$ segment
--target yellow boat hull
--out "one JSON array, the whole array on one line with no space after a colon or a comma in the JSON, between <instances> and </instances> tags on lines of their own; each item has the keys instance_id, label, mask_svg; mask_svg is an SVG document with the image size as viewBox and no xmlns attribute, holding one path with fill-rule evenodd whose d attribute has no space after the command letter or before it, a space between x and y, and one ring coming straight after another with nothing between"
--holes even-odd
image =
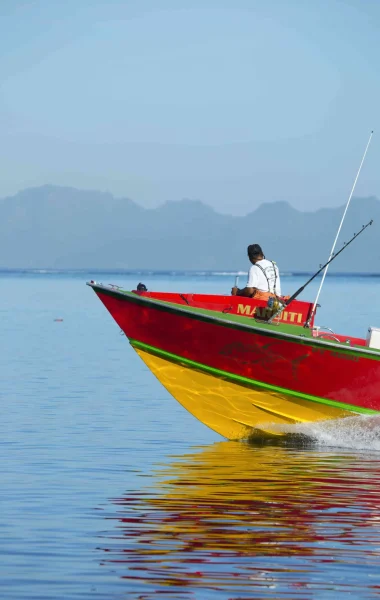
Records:
<instances>
[{"instance_id":1,"label":"yellow boat hull","mask_svg":"<svg viewBox=\"0 0 380 600\"><path fill-rule=\"evenodd\" d=\"M283 435L289 432L289 425L300 423L342 418L353 414L344 409L260 387L239 385L224 379L166 359L135 347L137 353L161 383L178 402L201 422L225 438L235 440L247 438L257 433L273 435Z\"/></svg>"}]
</instances>

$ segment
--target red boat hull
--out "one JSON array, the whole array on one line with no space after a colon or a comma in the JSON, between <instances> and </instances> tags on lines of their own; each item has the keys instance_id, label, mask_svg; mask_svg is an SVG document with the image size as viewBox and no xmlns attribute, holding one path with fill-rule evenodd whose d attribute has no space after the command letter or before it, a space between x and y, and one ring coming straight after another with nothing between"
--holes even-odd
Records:
<instances>
[{"instance_id":1,"label":"red boat hull","mask_svg":"<svg viewBox=\"0 0 380 600\"><path fill-rule=\"evenodd\" d=\"M93 286L99 297L125 334L131 339L152 348L219 371L294 393L350 408L359 412L372 412L380 410L380 355L363 348L362 350L305 336L288 334L275 327L259 328L249 319L243 319L247 323L226 320L208 313L195 312L130 294Z\"/></svg>"}]
</instances>

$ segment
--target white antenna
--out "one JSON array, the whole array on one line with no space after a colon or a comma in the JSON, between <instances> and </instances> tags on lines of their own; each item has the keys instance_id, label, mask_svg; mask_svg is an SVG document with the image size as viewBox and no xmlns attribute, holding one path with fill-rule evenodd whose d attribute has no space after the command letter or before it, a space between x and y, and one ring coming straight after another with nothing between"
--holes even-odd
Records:
<instances>
[{"instance_id":1,"label":"white antenna","mask_svg":"<svg viewBox=\"0 0 380 600\"><path fill-rule=\"evenodd\" d=\"M371 131L369 139L358 170L343 214L336 236L330 253L329 260L332 258L339 235L346 215L352 196L354 192L359 175L363 164L373 135L373 131ZM322 278L315 301L309 318L308 323L310 322L314 314L328 269L328 264L324 271Z\"/></svg>"}]
</instances>

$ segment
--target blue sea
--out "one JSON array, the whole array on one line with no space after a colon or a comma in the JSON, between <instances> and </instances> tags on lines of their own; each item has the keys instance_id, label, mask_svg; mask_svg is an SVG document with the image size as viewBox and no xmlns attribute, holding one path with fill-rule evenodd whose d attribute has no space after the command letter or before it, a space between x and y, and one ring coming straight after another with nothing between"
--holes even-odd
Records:
<instances>
[{"instance_id":1,"label":"blue sea","mask_svg":"<svg viewBox=\"0 0 380 600\"><path fill-rule=\"evenodd\" d=\"M302 441L288 440L253 444L226 441L194 419L169 395L142 363L92 290L84 284L91 279L132 289L141 281L151 290L191 292L229 293L236 276L232 273L190 273L56 272L50 271L0 271L1 348L0 359L1 404L0 437L0 599L34 600L61 599L206 599L380 598L380 426L376 419L364 417L304 427ZM380 276L328 276L321 294L317 323L338 332L365 337L369 326L380 326L379 302ZM283 293L292 294L309 276L289 274L282 274ZM301 298L314 300L319 279L307 288Z\"/></svg>"}]
</instances>

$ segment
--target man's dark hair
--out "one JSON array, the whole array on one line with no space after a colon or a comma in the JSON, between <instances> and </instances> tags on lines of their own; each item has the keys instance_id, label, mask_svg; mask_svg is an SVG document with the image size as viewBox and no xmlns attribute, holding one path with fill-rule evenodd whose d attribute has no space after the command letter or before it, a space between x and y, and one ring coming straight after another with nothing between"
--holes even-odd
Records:
<instances>
[{"instance_id":1,"label":"man's dark hair","mask_svg":"<svg viewBox=\"0 0 380 600\"><path fill-rule=\"evenodd\" d=\"M261 246L258 244L250 244L247 249L249 259L254 258L255 258L258 256L264 256Z\"/></svg>"}]
</instances>

